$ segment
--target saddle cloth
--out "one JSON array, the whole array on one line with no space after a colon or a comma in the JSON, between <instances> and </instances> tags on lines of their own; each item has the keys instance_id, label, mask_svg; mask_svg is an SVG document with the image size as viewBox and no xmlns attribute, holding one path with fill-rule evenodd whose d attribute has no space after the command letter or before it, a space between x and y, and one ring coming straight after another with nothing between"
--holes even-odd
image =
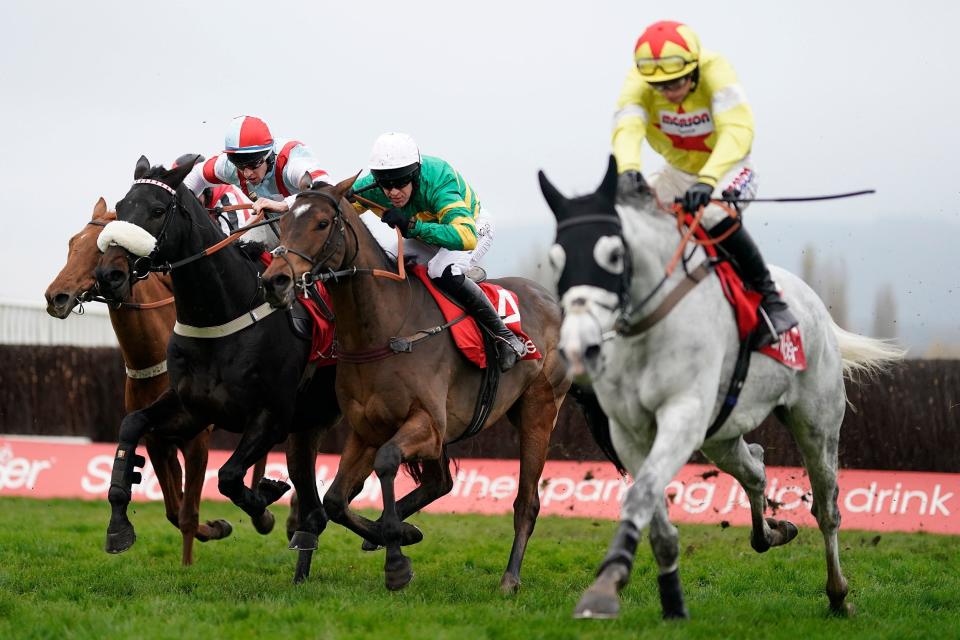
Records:
<instances>
[{"instance_id":1,"label":"saddle cloth","mask_svg":"<svg viewBox=\"0 0 960 640\"><path fill-rule=\"evenodd\" d=\"M725 296L731 305L737 323L739 339L743 341L752 332L756 329L760 321L759 314L761 295L755 291L747 289L731 263L727 261L717 263L715 269ZM773 344L760 348L758 352L771 358L792 369L800 371L805 370L807 365L799 327L794 327ZM703 247L712 258L716 258L717 254L715 245ZM698 226L694 234L701 239L709 239L705 231Z\"/></svg>"},{"instance_id":2,"label":"saddle cloth","mask_svg":"<svg viewBox=\"0 0 960 640\"><path fill-rule=\"evenodd\" d=\"M297 298L312 319L312 334L310 355L308 362L312 363L316 362L316 366L329 366L337 363L333 348L335 329L335 323L326 317L323 310L311 296L306 296L303 292L298 291ZM313 285L316 293L323 301L327 309L332 309L330 296L322 283L317 282ZM273 256L265 251L261 256L261 261L268 267L272 261Z\"/></svg>"},{"instance_id":3,"label":"saddle cloth","mask_svg":"<svg viewBox=\"0 0 960 640\"><path fill-rule=\"evenodd\" d=\"M516 294L500 286L487 282L482 282L478 285L497 310L505 325L519 337L526 344L526 352L522 360L540 360L543 356L531 339L522 331L520 313ZM455 343L466 358L481 368L485 368L487 364L482 335L475 319L469 316L463 320L451 326L450 330ZM428 275L424 265L417 264L410 267L409 271L421 280L436 301L446 322L457 318L464 314L464 310L451 300L434 285Z\"/></svg>"}]
</instances>

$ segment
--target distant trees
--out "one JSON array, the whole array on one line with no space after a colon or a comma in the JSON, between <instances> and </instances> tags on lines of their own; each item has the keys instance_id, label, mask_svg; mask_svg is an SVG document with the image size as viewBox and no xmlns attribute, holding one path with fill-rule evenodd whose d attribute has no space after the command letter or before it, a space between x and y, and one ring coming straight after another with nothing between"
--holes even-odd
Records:
<instances>
[{"instance_id":1,"label":"distant trees","mask_svg":"<svg viewBox=\"0 0 960 640\"><path fill-rule=\"evenodd\" d=\"M816 248L812 245L807 245L803 250L801 269L803 279L818 295L822 299L836 324L849 330L849 312L847 290L847 277L846 264L843 258L831 257L824 265L818 264Z\"/></svg>"}]
</instances>

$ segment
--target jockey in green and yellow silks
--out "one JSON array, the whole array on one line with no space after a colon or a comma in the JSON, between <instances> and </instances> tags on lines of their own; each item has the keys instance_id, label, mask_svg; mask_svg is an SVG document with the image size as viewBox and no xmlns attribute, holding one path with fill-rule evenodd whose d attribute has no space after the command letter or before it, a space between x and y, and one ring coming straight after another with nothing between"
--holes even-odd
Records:
<instances>
[{"instance_id":1,"label":"jockey in green and yellow silks","mask_svg":"<svg viewBox=\"0 0 960 640\"><path fill-rule=\"evenodd\" d=\"M372 209L389 226L399 230L408 241L404 243L405 254L412 254L426 261L428 275L434 282L499 339L498 349L501 370L507 371L526 353L526 346L503 322L499 314L475 282L465 276L470 268L478 263L491 246L493 235L492 223L473 188L450 164L440 158L421 155L415 142L410 136L400 133L385 133L377 139L372 150L369 171L357 179L352 190L355 195L350 199L359 213ZM396 235L383 234L384 227L375 219L362 218L374 237L388 253L397 254Z\"/></svg>"},{"instance_id":2,"label":"jockey in green and yellow silks","mask_svg":"<svg viewBox=\"0 0 960 640\"><path fill-rule=\"evenodd\" d=\"M753 114L731 64L719 54L701 49L698 37L686 24L663 20L647 27L634 47L634 62L623 85L614 120L613 149L619 171L618 194L623 199L648 188L641 172L641 144L644 139L666 160L665 168L651 178L650 186L662 202L669 204L681 196L685 210L693 213L704 207L702 225L716 238L727 232L738 222L730 218L722 208L710 203L711 198L727 196L750 199L756 195L756 175L750 155L754 134ZM746 284L762 294L762 325L767 333L759 339L765 345L797 325L797 321L780 296L757 246L741 225L719 245L732 258Z\"/></svg>"}]
</instances>

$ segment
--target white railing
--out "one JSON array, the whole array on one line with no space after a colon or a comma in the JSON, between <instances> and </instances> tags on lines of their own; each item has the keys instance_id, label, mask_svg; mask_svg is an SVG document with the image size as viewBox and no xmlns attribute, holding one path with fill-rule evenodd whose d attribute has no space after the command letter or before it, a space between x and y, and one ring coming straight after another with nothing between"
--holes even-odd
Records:
<instances>
[{"instance_id":1,"label":"white railing","mask_svg":"<svg viewBox=\"0 0 960 640\"><path fill-rule=\"evenodd\" d=\"M117 343L106 309L99 303L87 303L84 315L73 314L64 320L54 318L47 314L45 304L40 302L5 301L0 300L0 344L15 345L62 345L96 347L116 347Z\"/></svg>"}]
</instances>

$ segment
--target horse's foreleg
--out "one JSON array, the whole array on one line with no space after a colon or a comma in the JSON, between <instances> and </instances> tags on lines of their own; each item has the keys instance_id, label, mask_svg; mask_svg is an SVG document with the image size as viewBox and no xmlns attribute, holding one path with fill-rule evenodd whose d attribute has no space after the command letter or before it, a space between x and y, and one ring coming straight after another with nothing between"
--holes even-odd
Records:
<instances>
[{"instance_id":1,"label":"horse's foreleg","mask_svg":"<svg viewBox=\"0 0 960 640\"><path fill-rule=\"evenodd\" d=\"M326 527L328 518L321 503L316 484L315 468L317 447L317 431L312 430L290 434L286 450L288 470L296 491L298 514L298 527L290 540L289 549L299 552L293 583L303 582L309 575L313 552L317 547L318 537Z\"/></svg>"},{"instance_id":2,"label":"horse's foreleg","mask_svg":"<svg viewBox=\"0 0 960 640\"><path fill-rule=\"evenodd\" d=\"M251 521L256 531L262 535L266 535L270 533L275 525L275 517L269 509L265 509L260 517L252 517ZM259 485L265 474L265 470L267 461L267 455L256 461L252 469L251 480L250 487L255 489Z\"/></svg>"},{"instance_id":3,"label":"horse's foreleg","mask_svg":"<svg viewBox=\"0 0 960 640\"><path fill-rule=\"evenodd\" d=\"M679 548L679 531L669 522L666 503L660 500L655 506L650 525L649 536L651 548L658 566L658 585L663 615L664 619L689 618L685 604L678 570Z\"/></svg>"},{"instance_id":4,"label":"horse's foreleg","mask_svg":"<svg viewBox=\"0 0 960 640\"><path fill-rule=\"evenodd\" d=\"M563 395L557 400L552 385L542 376L524 392L517 406L511 409L509 416L519 430L520 438L520 469L517 495L514 502L514 538L507 566L500 582L501 592L514 593L520 588L520 571L528 541L534 530L540 507L538 487L545 462L551 433L555 425Z\"/></svg>"},{"instance_id":5,"label":"horse's foreleg","mask_svg":"<svg viewBox=\"0 0 960 640\"><path fill-rule=\"evenodd\" d=\"M706 429L706 418L702 402L694 396L673 397L656 410L656 435L649 453L634 474L634 482L628 491L622 504L620 525L593 584L584 594L575 609L574 616L580 618L613 618L619 614L619 591L628 582L640 533L650 522L659 504L663 502L666 485L682 467L697 448ZM662 594L665 586L674 594L674 600L683 597L678 575L675 570L662 573L659 579ZM630 469L634 468L627 459L623 461ZM664 616L670 615L670 611L663 609ZM621 459L627 458L618 448Z\"/></svg>"},{"instance_id":6,"label":"horse's foreleg","mask_svg":"<svg viewBox=\"0 0 960 640\"><path fill-rule=\"evenodd\" d=\"M410 416L393 437L378 450L374 460L374 469L380 481L384 508L381 518L382 533L386 554L384 569L386 587L390 590L399 590L406 586L413 577L411 562L401 551L401 521L397 508L394 483L400 464L409 460L439 458L443 447L438 433L433 426L433 420L426 412L420 411Z\"/></svg>"},{"instance_id":7,"label":"horse's foreleg","mask_svg":"<svg viewBox=\"0 0 960 640\"><path fill-rule=\"evenodd\" d=\"M383 545L383 540L380 522L372 521L357 514L349 508L349 503L359 492L372 471L377 450L366 445L351 431L348 435L341 457L337 473L323 500L324 509L330 519L352 531L372 545L371 550ZM422 540L422 534L415 526L405 523L401 524L401 545L414 544Z\"/></svg>"},{"instance_id":8,"label":"horse's foreleg","mask_svg":"<svg viewBox=\"0 0 960 640\"><path fill-rule=\"evenodd\" d=\"M108 496L111 506L111 518L108 526L105 550L110 553L120 553L130 548L136 540L134 528L127 516L127 507L132 497L132 485L141 482L141 474L135 470L145 464L145 458L136 454L136 447L140 440L147 432L177 430L191 423L190 417L183 408L179 398L173 390L168 390L148 407L128 414L122 421L118 440L118 447L115 455Z\"/></svg>"},{"instance_id":9,"label":"horse's foreleg","mask_svg":"<svg viewBox=\"0 0 960 640\"><path fill-rule=\"evenodd\" d=\"M793 540L798 532L797 527L788 521L771 518L764 518L766 503L765 491L766 485L765 469L763 463L763 448L758 444L747 444L741 436L735 439L719 442L706 442L701 449L704 454L714 462L718 468L734 477L744 489L750 502L752 523L751 545L757 552L762 553L775 546L781 546Z\"/></svg>"},{"instance_id":10,"label":"horse's foreleg","mask_svg":"<svg viewBox=\"0 0 960 640\"><path fill-rule=\"evenodd\" d=\"M283 481L262 478L255 491L245 485L244 480L247 470L268 453L270 449L277 440L277 434L284 431L284 425L279 425L275 415L267 410L263 410L252 419L245 429L236 449L219 471L218 478L218 490L252 518L260 518L266 508L289 490L290 485Z\"/></svg>"}]
</instances>

